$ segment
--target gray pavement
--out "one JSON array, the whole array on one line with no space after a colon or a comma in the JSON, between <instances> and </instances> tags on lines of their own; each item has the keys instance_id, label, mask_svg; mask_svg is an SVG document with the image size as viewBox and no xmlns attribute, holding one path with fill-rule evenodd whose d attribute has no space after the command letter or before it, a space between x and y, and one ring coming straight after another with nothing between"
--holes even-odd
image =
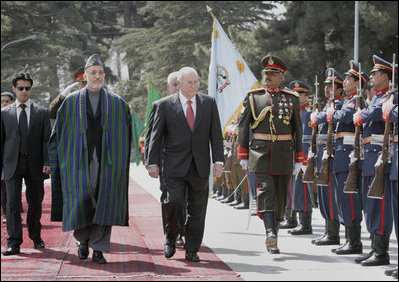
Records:
<instances>
[{"instance_id":1,"label":"gray pavement","mask_svg":"<svg viewBox=\"0 0 399 282\"><path fill-rule=\"evenodd\" d=\"M312 218L313 234L309 235L295 236L288 234L286 230L279 230L279 247L282 254L276 255L268 254L265 247L265 232L263 223L257 216L252 216L247 231L248 210L237 210L210 198L208 204L205 232L203 243L212 249L214 253L244 279L252 281L279 280L307 280L333 281L343 280L354 281L358 280L369 281L393 281L393 277L384 276L384 270L393 267L397 267L398 261L398 251L395 234L391 234L390 249L391 266L364 267L353 262L358 255L337 256L330 251L334 246L316 246L310 243L311 239L318 237L324 232L324 222L318 209L314 209ZM150 178L144 166L137 166L131 163L131 177L140 185L158 199L160 195L158 179ZM364 222L362 228L362 239L365 253L370 251L370 242ZM344 243L344 230L341 226L341 243Z\"/></svg>"}]
</instances>

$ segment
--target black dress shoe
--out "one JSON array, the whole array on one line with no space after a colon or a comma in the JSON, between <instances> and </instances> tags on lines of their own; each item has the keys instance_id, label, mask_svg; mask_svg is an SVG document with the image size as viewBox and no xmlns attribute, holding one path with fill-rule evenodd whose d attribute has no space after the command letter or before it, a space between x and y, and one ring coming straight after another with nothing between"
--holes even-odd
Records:
<instances>
[{"instance_id":1,"label":"black dress shoe","mask_svg":"<svg viewBox=\"0 0 399 282\"><path fill-rule=\"evenodd\" d=\"M34 248L37 249L41 249L45 248L45 245L43 240L38 240L40 241L35 241L34 244Z\"/></svg>"},{"instance_id":2,"label":"black dress shoe","mask_svg":"<svg viewBox=\"0 0 399 282\"><path fill-rule=\"evenodd\" d=\"M179 247L184 247L184 242L182 238L182 236L179 236L176 240L176 246Z\"/></svg>"},{"instance_id":3,"label":"black dress shoe","mask_svg":"<svg viewBox=\"0 0 399 282\"><path fill-rule=\"evenodd\" d=\"M393 272L398 269L396 268L397 269L393 268L391 269L384 270L386 271L383 273L387 276L392 276Z\"/></svg>"},{"instance_id":4,"label":"black dress shoe","mask_svg":"<svg viewBox=\"0 0 399 282\"><path fill-rule=\"evenodd\" d=\"M185 255L185 259L188 261L193 262L199 262L200 260L200 259L196 252L190 251L186 251Z\"/></svg>"},{"instance_id":5,"label":"black dress shoe","mask_svg":"<svg viewBox=\"0 0 399 282\"><path fill-rule=\"evenodd\" d=\"M241 204L234 206L235 209L240 209L238 210L243 209L249 209L249 205L244 202L241 203Z\"/></svg>"},{"instance_id":6,"label":"black dress shoe","mask_svg":"<svg viewBox=\"0 0 399 282\"><path fill-rule=\"evenodd\" d=\"M92 260L93 258L93 262L100 264L105 264L106 262L105 258L104 257L102 252L100 251L98 251L94 250Z\"/></svg>"},{"instance_id":7,"label":"black dress shoe","mask_svg":"<svg viewBox=\"0 0 399 282\"><path fill-rule=\"evenodd\" d=\"M9 246L3 254L5 256L13 255L21 253L20 252L20 247L18 246L19 247L14 246L14 247L11 246L10 248Z\"/></svg>"},{"instance_id":8,"label":"black dress shoe","mask_svg":"<svg viewBox=\"0 0 399 282\"><path fill-rule=\"evenodd\" d=\"M80 243L79 246L78 251L78 255L79 259L84 260L85 258L86 260L89 254L89 251L88 244L84 244ZM94 253L93 255L93 260L94 258Z\"/></svg>"},{"instance_id":9,"label":"black dress shoe","mask_svg":"<svg viewBox=\"0 0 399 282\"><path fill-rule=\"evenodd\" d=\"M166 258L171 258L175 254L176 248L176 241L174 240L169 240L167 239L164 246L164 254Z\"/></svg>"}]
</instances>

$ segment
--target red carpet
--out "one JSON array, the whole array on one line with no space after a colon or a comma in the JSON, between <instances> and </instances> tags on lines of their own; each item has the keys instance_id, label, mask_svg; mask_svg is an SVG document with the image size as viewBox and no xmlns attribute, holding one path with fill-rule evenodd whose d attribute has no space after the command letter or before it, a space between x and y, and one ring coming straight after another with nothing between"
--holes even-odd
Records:
<instances>
[{"instance_id":1,"label":"red carpet","mask_svg":"<svg viewBox=\"0 0 399 282\"><path fill-rule=\"evenodd\" d=\"M142 188L135 182L130 180L129 207L130 214L129 227L113 227L111 238L111 252L104 255L107 261L106 265L99 265L91 262L92 248L88 260L80 260L77 256L77 247L71 232L62 232L60 223L50 222L50 212L51 190L48 184L45 188L45 198L43 202L42 231L42 236L47 248L41 251L33 249L33 243L28 236L26 227L24 223L24 242L21 247L21 254L14 256L1 256L1 280L133 280L137 281L170 280L203 280L224 281L242 280L237 274L217 257L210 249L203 245L198 253L201 259L201 263L189 263L184 258L184 250L178 248L172 259L166 259L163 254L164 236L162 230L159 201ZM7 231L4 223L1 228L2 252L6 249ZM22 216L25 222L27 207L26 201L23 196L23 204L25 212Z\"/></svg>"}]
</instances>

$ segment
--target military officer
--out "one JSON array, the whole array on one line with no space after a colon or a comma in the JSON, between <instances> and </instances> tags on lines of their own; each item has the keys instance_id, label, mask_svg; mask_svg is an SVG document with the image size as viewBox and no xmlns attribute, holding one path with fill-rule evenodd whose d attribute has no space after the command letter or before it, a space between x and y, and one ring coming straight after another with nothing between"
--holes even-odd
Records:
<instances>
[{"instance_id":1,"label":"military officer","mask_svg":"<svg viewBox=\"0 0 399 282\"><path fill-rule=\"evenodd\" d=\"M277 238L279 222L283 220L286 206L286 196L290 178L293 173L293 161L295 152L295 171L299 171L303 160L302 143L302 129L300 117L299 95L295 92L287 89L281 89L280 85L284 78L286 66L282 60L275 56L266 56L261 60L264 70L266 87L250 91L245 99L239 127L238 140L239 138L238 157L243 168L255 172L259 187L257 194L257 208L258 216L263 220L266 231L266 246L269 253L276 254L280 252L277 243ZM249 134L250 126L253 131L253 139L249 145Z\"/></svg>"},{"instance_id":2,"label":"military officer","mask_svg":"<svg viewBox=\"0 0 399 282\"><path fill-rule=\"evenodd\" d=\"M333 183L338 214L338 218L341 224L345 226L346 242L338 248L331 250L338 255L351 254L361 254L363 249L361 239L361 229L362 213L361 192L348 194L342 192L349 173L349 168L350 160L349 155L354 148L353 138L355 134L355 127L353 121L353 116L356 110L356 97L359 84L359 76L361 77L361 85L364 86L369 80L368 76L363 72L359 74L359 66L354 60L349 61L350 68L345 74L345 78L343 86L346 96L341 110L337 110L330 108L327 112L327 119L328 123L335 124L336 128L335 135L332 183Z\"/></svg>"},{"instance_id":3,"label":"military officer","mask_svg":"<svg viewBox=\"0 0 399 282\"><path fill-rule=\"evenodd\" d=\"M339 232L340 224L338 220L336 200L332 185L331 184L331 172L327 186L317 184L320 212L325 221L325 230L322 236L311 241L314 245L339 245L340 241ZM318 145L316 162L317 174L319 175L321 171L323 155L326 148L327 138L328 124L326 119L327 111L330 107L331 100L328 100L323 110L319 113L315 112L311 114L311 125L315 126L319 125L319 132L317 140ZM341 96L343 91L343 78L337 71L332 68L328 68L325 73L326 79L324 82L325 86L324 89L326 98L330 99L331 92L333 92L334 98L334 109L339 110L342 106ZM332 88L334 80L334 89Z\"/></svg>"},{"instance_id":4,"label":"military officer","mask_svg":"<svg viewBox=\"0 0 399 282\"><path fill-rule=\"evenodd\" d=\"M382 143L378 138L383 136L385 128L385 123L382 117L382 104L386 99L390 79L392 79L392 64L374 55L373 57L374 67L371 71L370 81L376 91L374 96L367 109L364 109L355 113L354 118L355 126L359 125L363 125L364 160L362 170L362 188L364 209L364 213L367 229L371 236L371 252L356 259L355 262L365 266L386 265L390 263L388 251L389 245L389 237L392 231L393 225L393 220L391 206L391 198L390 189L385 189L383 199L375 199L367 197L368 191L375 175L375 164L378 158ZM385 187L390 187L389 173L385 178Z\"/></svg>"},{"instance_id":5,"label":"military officer","mask_svg":"<svg viewBox=\"0 0 399 282\"><path fill-rule=\"evenodd\" d=\"M307 153L310 147L312 134L312 127L309 126L311 110L311 104L309 100L310 87L305 83L301 81L292 81L289 85L290 89L297 92L299 95L300 109L300 113L302 125L302 147L304 154L303 164L301 168L301 172L296 175L291 182L294 188L292 192L293 196L293 212L298 212L299 216L299 226L294 229L287 231L292 235L297 235L312 234L311 217L312 219L312 203L310 191L308 190L312 188L309 184L302 182L302 177L307 164Z\"/></svg>"},{"instance_id":6,"label":"military officer","mask_svg":"<svg viewBox=\"0 0 399 282\"><path fill-rule=\"evenodd\" d=\"M394 221L396 237L398 244L398 96L396 92L388 101L384 103L382 107L383 113L383 118L385 122L390 122L394 124L394 133L392 141L393 143L393 152L391 164L390 178L391 182L391 192L392 210ZM391 276L396 279L398 279L398 267L386 270L385 273L386 275Z\"/></svg>"}]
</instances>

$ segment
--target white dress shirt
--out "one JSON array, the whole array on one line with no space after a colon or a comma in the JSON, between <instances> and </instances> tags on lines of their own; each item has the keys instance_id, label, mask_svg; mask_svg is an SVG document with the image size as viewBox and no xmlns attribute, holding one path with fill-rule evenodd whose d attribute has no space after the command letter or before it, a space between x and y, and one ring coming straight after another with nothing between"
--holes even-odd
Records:
<instances>
[{"instance_id":1,"label":"white dress shirt","mask_svg":"<svg viewBox=\"0 0 399 282\"><path fill-rule=\"evenodd\" d=\"M28 101L24 103L26 105L25 109L27 116L27 120L28 126L29 128L30 117L31 105L31 101L29 98ZM17 114L17 120L19 125L19 120L20 114L22 110L23 109L19 106L23 103L20 103L17 99L15 102Z\"/></svg>"},{"instance_id":2,"label":"white dress shirt","mask_svg":"<svg viewBox=\"0 0 399 282\"><path fill-rule=\"evenodd\" d=\"M182 105L185 117L187 117L188 100L179 90L179 99ZM194 113L194 120L196 116L196 96L195 96L190 100L192 101L191 105Z\"/></svg>"}]
</instances>

